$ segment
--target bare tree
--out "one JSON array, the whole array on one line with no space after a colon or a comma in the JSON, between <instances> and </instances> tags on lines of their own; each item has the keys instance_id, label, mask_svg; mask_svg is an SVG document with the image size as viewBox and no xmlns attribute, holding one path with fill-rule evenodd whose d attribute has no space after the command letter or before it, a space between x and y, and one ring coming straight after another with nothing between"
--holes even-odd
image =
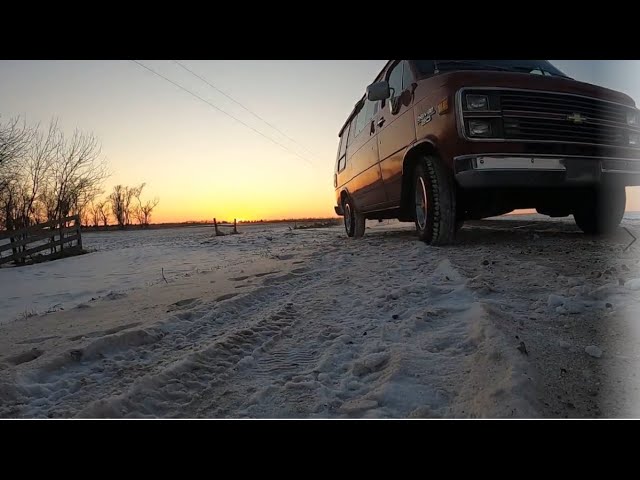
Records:
<instances>
[{"instance_id":1,"label":"bare tree","mask_svg":"<svg viewBox=\"0 0 640 480\"><path fill-rule=\"evenodd\" d=\"M91 134L82 133L76 130L69 141L62 137L57 150L57 155L50 187L47 193L54 198L47 202L48 215L50 219L61 219L73 212L79 214L82 208L98 194L100 186L108 175L105 164L100 160L100 149L97 139Z\"/></svg>"},{"instance_id":2,"label":"bare tree","mask_svg":"<svg viewBox=\"0 0 640 480\"><path fill-rule=\"evenodd\" d=\"M59 220L73 213L78 214L83 224L88 224L91 219L89 205L101 192L100 187L107 175L106 166L100 159L100 149L97 139L92 135L76 131L69 139L64 135L55 119L50 122L48 129L41 129L40 125L29 127L17 118L6 123L0 123L0 227L13 231L47 220ZM27 242L20 247L14 248L14 255L18 249L27 250ZM19 236L27 237L26 233Z\"/></svg>"},{"instance_id":3,"label":"bare tree","mask_svg":"<svg viewBox=\"0 0 640 480\"><path fill-rule=\"evenodd\" d=\"M125 211L126 197L126 192L127 188L121 185L115 185L112 192L109 196L109 199L111 207L112 212L119 227L123 229L126 224L126 215Z\"/></svg>"},{"instance_id":4,"label":"bare tree","mask_svg":"<svg viewBox=\"0 0 640 480\"><path fill-rule=\"evenodd\" d=\"M19 117L11 119L5 123L0 122L0 174L6 173L9 165L15 163L15 160L20 157L27 147L32 135L32 130L28 128L24 121L21 122Z\"/></svg>"},{"instance_id":5,"label":"bare tree","mask_svg":"<svg viewBox=\"0 0 640 480\"><path fill-rule=\"evenodd\" d=\"M127 201L126 205L127 219L127 224L130 224L132 218L140 219L140 209L141 205L140 198L142 191L147 184L143 183L138 186L132 187L127 187ZM138 205L132 204L134 197L137 201Z\"/></svg>"},{"instance_id":6,"label":"bare tree","mask_svg":"<svg viewBox=\"0 0 640 480\"><path fill-rule=\"evenodd\" d=\"M17 228L26 227L41 220L46 215L39 203L45 191L49 175L55 163L57 150L61 140L55 119L50 124L48 132L42 132L38 124L34 128L31 137L31 142L25 153L20 172L17 177L21 197L16 220Z\"/></svg>"},{"instance_id":7,"label":"bare tree","mask_svg":"<svg viewBox=\"0 0 640 480\"><path fill-rule=\"evenodd\" d=\"M85 218L89 220L85 224L83 220L84 225L88 225L92 222L90 220L93 216L92 205L96 201L97 197L104 192L98 188L80 188L73 197L73 207L71 213L79 215L81 219Z\"/></svg>"},{"instance_id":8,"label":"bare tree","mask_svg":"<svg viewBox=\"0 0 640 480\"><path fill-rule=\"evenodd\" d=\"M1 192L0 193L0 200L2 203L2 210L1 208L3 225L6 230L13 230L16 228L15 219L18 215L19 187L15 180L7 180L4 184Z\"/></svg>"},{"instance_id":9,"label":"bare tree","mask_svg":"<svg viewBox=\"0 0 640 480\"><path fill-rule=\"evenodd\" d=\"M112 212L120 228L123 228L131 224L133 220L137 221L141 226L148 226L153 210L159 203L159 199L156 198L143 204L141 199L141 195L146 183L143 183L137 186L131 187L120 185L116 185L109 197Z\"/></svg>"},{"instance_id":10,"label":"bare tree","mask_svg":"<svg viewBox=\"0 0 640 480\"><path fill-rule=\"evenodd\" d=\"M88 208L83 209L80 214L81 226L82 224L84 227L88 227L94 224L92 223L93 217L92 212L90 207L86 207Z\"/></svg>"},{"instance_id":11,"label":"bare tree","mask_svg":"<svg viewBox=\"0 0 640 480\"><path fill-rule=\"evenodd\" d=\"M146 183L143 183L137 187L132 188L131 190L137 201L137 205L132 210L135 217L139 224L140 225L145 227L149 225L152 213L154 209L159 203L159 199L156 196L153 200L149 200L144 203L141 199L141 195Z\"/></svg>"},{"instance_id":12,"label":"bare tree","mask_svg":"<svg viewBox=\"0 0 640 480\"><path fill-rule=\"evenodd\" d=\"M109 200L104 200L100 201L94 199L87 208L93 226L97 228L102 222L105 227L108 226L108 222L110 214L109 211Z\"/></svg>"},{"instance_id":13,"label":"bare tree","mask_svg":"<svg viewBox=\"0 0 640 480\"><path fill-rule=\"evenodd\" d=\"M132 214L133 216L140 226L144 226L144 215L141 208L142 207L136 206L132 208Z\"/></svg>"},{"instance_id":14,"label":"bare tree","mask_svg":"<svg viewBox=\"0 0 640 480\"><path fill-rule=\"evenodd\" d=\"M99 226L100 222L100 210L99 205L96 201L92 201L88 209L90 221L90 222L86 224L91 225L96 228Z\"/></svg>"},{"instance_id":15,"label":"bare tree","mask_svg":"<svg viewBox=\"0 0 640 480\"><path fill-rule=\"evenodd\" d=\"M55 160L55 156L58 140L57 127L56 123L52 122L47 132L42 132L39 125L32 128L29 145L25 148L18 168L13 179L9 195L12 202L12 212L7 211L8 224L10 229L19 229L28 227L38 222L45 216L40 201L41 196L44 192L47 181L47 177ZM25 232L13 238L27 240L29 235ZM24 251L29 248L26 243L17 249Z\"/></svg>"},{"instance_id":16,"label":"bare tree","mask_svg":"<svg viewBox=\"0 0 640 480\"><path fill-rule=\"evenodd\" d=\"M142 213L143 217L143 223L146 227L150 224L151 216L154 209L159 203L159 198L155 197L154 199L146 202L140 209Z\"/></svg>"},{"instance_id":17,"label":"bare tree","mask_svg":"<svg viewBox=\"0 0 640 480\"><path fill-rule=\"evenodd\" d=\"M153 201L147 201L144 205L141 199L142 191L146 185L146 183L142 183L141 185L135 188L135 196L138 204L135 208L135 215L138 222L141 226L148 226L150 221L152 211L159 202L156 196Z\"/></svg>"},{"instance_id":18,"label":"bare tree","mask_svg":"<svg viewBox=\"0 0 640 480\"><path fill-rule=\"evenodd\" d=\"M97 207L99 211L99 215L104 227L107 227L108 225L110 215L109 208L109 200L104 200L104 201L97 203Z\"/></svg>"},{"instance_id":19,"label":"bare tree","mask_svg":"<svg viewBox=\"0 0 640 480\"><path fill-rule=\"evenodd\" d=\"M140 205L135 207L134 211L136 219L140 225L144 227L148 227L150 223L152 213L154 209L159 203L159 200L156 196L153 200L149 200L143 204L141 201Z\"/></svg>"},{"instance_id":20,"label":"bare tree","mask_svg":"<svg viewBox=\"0 0 640 480\"><path fill-rule=\"evenodd\" d=\"M19 180L23 158L33 134L33 130L28 128L23 120L21 123L20 118L14 118L5 123L0 122L0 226L8 230L15 228L14 222L19 206L20 191Z\"/></svg>"}]
</instances>

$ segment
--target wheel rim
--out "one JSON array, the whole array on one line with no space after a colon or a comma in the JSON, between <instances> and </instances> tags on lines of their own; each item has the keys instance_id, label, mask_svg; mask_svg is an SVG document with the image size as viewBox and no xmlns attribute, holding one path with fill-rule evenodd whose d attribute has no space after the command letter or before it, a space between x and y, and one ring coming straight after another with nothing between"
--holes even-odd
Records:
<instances>
[{"instance_id":1,"label":"wheel rim","mask_svg":"<svg viewBox=\"0 0 640 480\"><path fill-rule=\"evenodd\" d=\"M416 221L419 229L423 230L426 226L428 204L427 197L426 187L423 178L419 178L416 183L415 194L415 203Z\"/></svg>"},{"instance_id":2,"label":"wheel rim","mask_svg":"<svg viewBox=\"0 0 640 480\"><path fill-rule=\"evenodd\" d=\"M349 203L345 203L344 208L344 218L345 228L348 234L352 233L351 232L351 220L352 216L351 209Z\"/></svg>"}]
</instances>

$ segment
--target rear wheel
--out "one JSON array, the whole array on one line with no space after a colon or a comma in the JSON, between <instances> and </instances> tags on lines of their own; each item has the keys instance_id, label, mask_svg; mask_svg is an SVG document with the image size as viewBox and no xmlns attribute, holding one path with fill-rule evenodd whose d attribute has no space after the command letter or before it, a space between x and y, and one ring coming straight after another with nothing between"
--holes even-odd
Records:
<instances>
[{"instance_id":1,"label":"rear wheel","mask_svg":"<svg viewBox=\"0 0 640 480\"><path fill-rule=\"evenodd\" d=\"M359 238L364 235L365 227L365 218L355 207L352 200L348 197L343 200L344 225L348 237L353 238Z\"/></svg>"},{"instance_id":2,"label":"rear wheel","mask_svg":"<svg viewBox=\"0 0 640 480\"><path fill-rule=\"evenodd\" d=\"M589 234L605 234L613 232L619 225L623 217L626 204L626 192L624 187L617 187L613 188L606 188L594 189L588 192L582 197L579 205L574 208L573 215L576 223L583 232Z\"/></svg>"},{"instance_id":3,"label":"rear wheel","mask_svg":"<svg viewBox=\"0 0 640 480\"><path fill-rule=\"evenodd\" d=\"M429 244L436 245L444 245L454 241L456 230L456 209L455 186L452 178L438 159L432 156L427 156L416 165L414 173L414 186L415 224L419 238Z\"/></svg>"}]
</instances>

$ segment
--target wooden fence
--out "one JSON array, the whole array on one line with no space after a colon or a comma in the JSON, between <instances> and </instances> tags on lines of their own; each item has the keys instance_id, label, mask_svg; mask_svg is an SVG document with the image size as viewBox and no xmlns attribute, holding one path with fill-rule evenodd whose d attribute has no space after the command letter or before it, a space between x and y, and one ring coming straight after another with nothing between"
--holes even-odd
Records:
<instances>
[{"instance_id":1,"label":"wooden fence","mask_svg":"<svg viewBox=\"0 0 640 480\"><path fill-rule=\"evenodd\" d=\"M216 218L214 218L213 221L216 236L223 236L226 234L222 232L219 229L220 226L232 226L228 224L222 224L218 223ZM232 234L238 234L237 227L237 223L236 219L234 219L233 226L233 230Z\"/></svg>"},{"instance_id":2,"label":"wooden fence","mask_svg":"<svg viewBox=\"0 0 640 480\"><path fill-rule=\"evenodd\" d=\"M43 261L70 255L77 254L82 252L81 228L79 216L75 215L58 220L54 220L18 230L2 232L0 234L0 265L12 262L16 264L24 264L30 261Z\"/></svg>"}]
</instances>

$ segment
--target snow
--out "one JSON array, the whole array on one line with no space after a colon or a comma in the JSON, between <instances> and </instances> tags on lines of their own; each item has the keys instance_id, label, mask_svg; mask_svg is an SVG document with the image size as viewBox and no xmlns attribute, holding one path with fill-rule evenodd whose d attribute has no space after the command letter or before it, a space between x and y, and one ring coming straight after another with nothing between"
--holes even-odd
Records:
<instances>
[{"instance_id":1,"label":"snow","mask_svg":"<svg viewBox=\"0 0 640 480\"><path fill-rule=\"evenodd\" d=\"M626 381L637 362L629 342L640 337L629 320L640 311L640 300L633 286L640 276L634 251L623 252L624 235L603 241L580 235L568 222L545 222L523 218L484 222L463 227L458 245L437 249L415 240L412 224L370 222L363 240L346 239L341 227L292 231L285 225L240 227L241 235L215 237L208 227L86 234L82 241L95 253L27 267L0 269L0 283L7 294L0 302L0 417L177 418L382 418L590 416L636 413L634 402L601 402L607 392L632 399L637 385ZM600 361L605 377L588 362L595 348L609 352ZM40 316L24 316L24 311L60 310ZM527 355L517 348L525 342Z\"/></svg>"},{"instance_id":2,"label":"snow","mask_svg":"<svg viewBox=\"0 0 640 480\"><path fill-rule=\"evenodd\" d=\"M596 358L600 358L602 355L602 350L598 347L594 345L590 345L586 347L585 348L585 353L586 353L590 356Z\"/></svg>"},{"instance_id":3,"label":"snow","mask_svg":"<svg viewBox=\"0 0 640 480\"><path fill-rule=\"evenodd\" d=\"M162 271L168 280L215 270L230 264L243 265L268 252L269 241L260 232L267 230L273 233L283 233L289 230L287 226L280 225L266 226L248 225L240 228L245 234L215 237L212 227L195 227L151 230L144 232L137 231L91 232L83 233L83 244L86 249L94 250L91 254L17 268L0 268L0 283L4 297L0 302L0 323L27 316L73 307L90 300L105 297L115 299L135 289L153 285L163 282Z\"/></svg>"},{"instance_id":4,"label":"snow","mask_svg":"<svg viewBox=\"0 0 640 480\"><path fill-rule=\"evenodd\" d=\"M640 278L636 278L629 281L625 283L626 288L630 290L640 290Z\"/></svg>"}]
</instances>

